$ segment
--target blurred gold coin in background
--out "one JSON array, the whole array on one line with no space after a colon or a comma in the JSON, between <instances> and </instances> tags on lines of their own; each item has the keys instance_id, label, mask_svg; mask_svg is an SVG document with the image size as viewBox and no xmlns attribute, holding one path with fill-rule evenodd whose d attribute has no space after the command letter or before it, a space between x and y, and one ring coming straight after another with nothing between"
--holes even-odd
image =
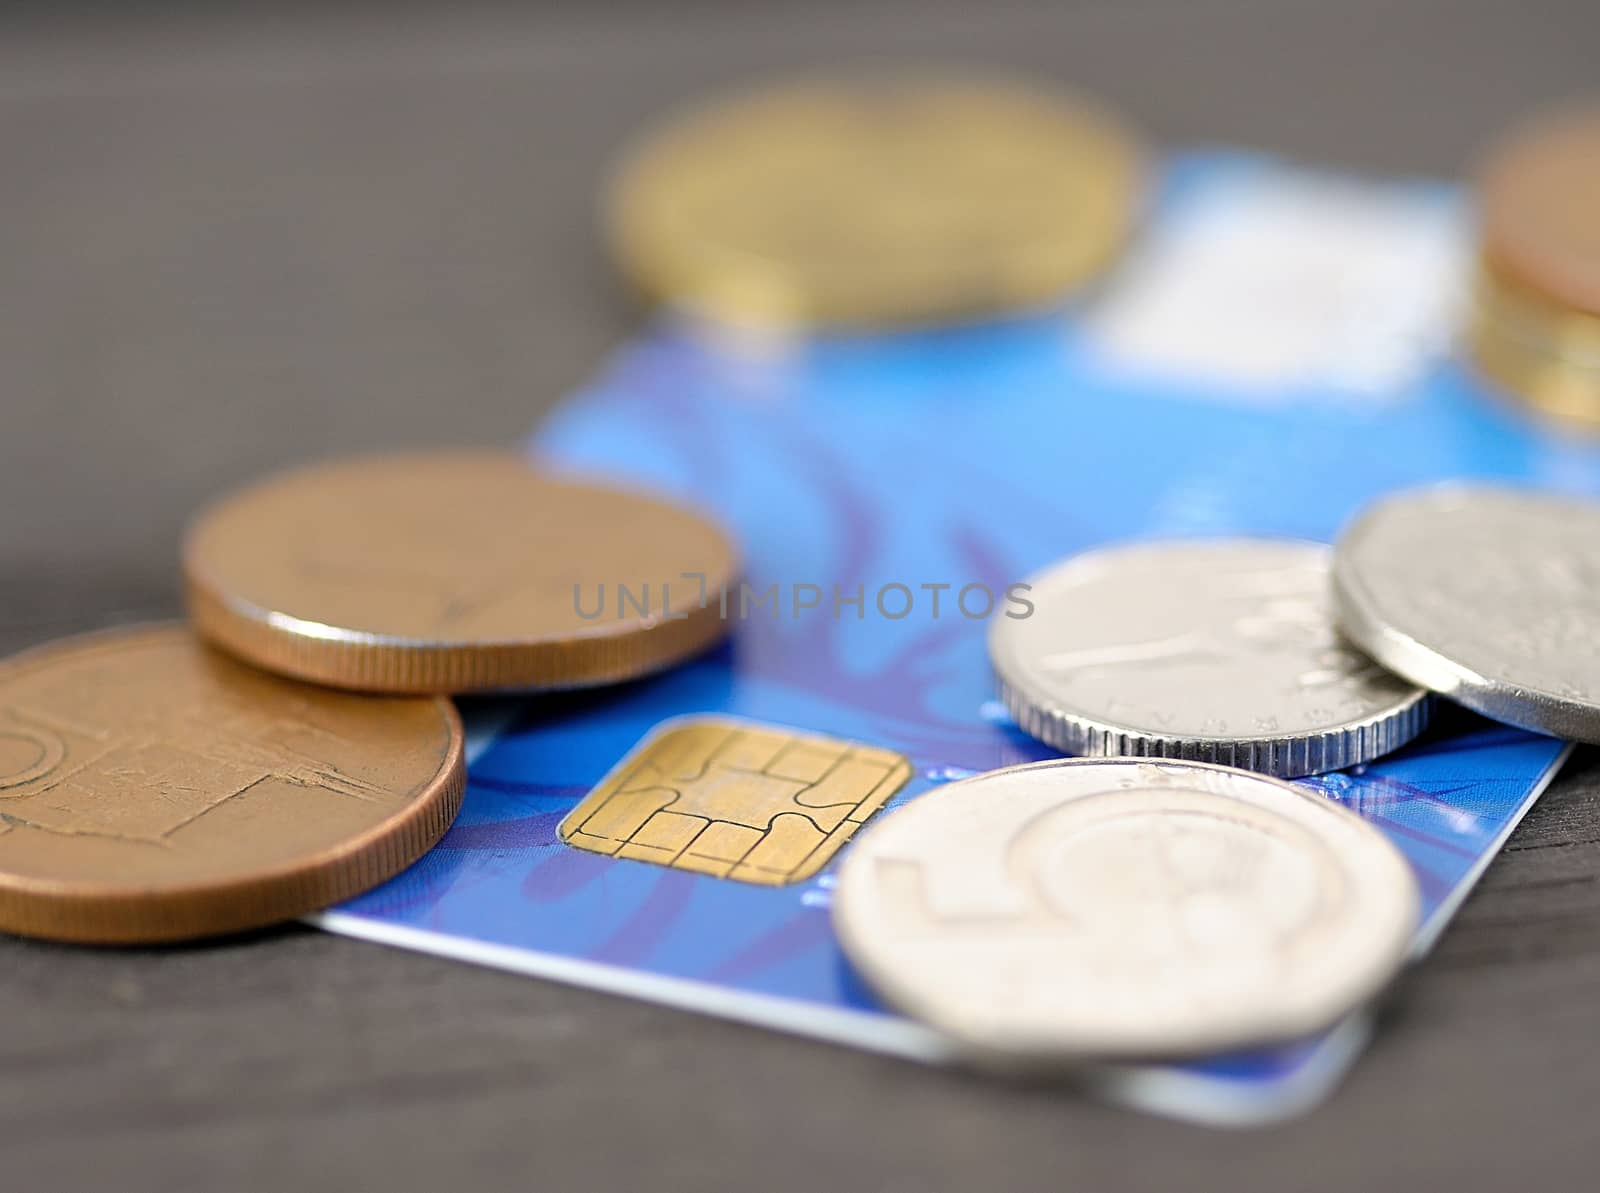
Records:
<instances>
[{"instance_id":1,"label":"blurred gold coin in background","mask_svg":"<svg viewBox=\"0 0 1600 1193\"><path fill-rule=\"evenodd\" d=\"M1478 179L1480 257L1470 335L1473 356L1487 375L1540 410L1572 422L1600 428L1600 108L1600 104L1548 113L1516 130L1485 157Z\"/></svg>"},{"instance_id":2,"label":"blurred gold coin in background","mask_svg":"<svg viewBox=\"0 0 1600 1193\"><path fill-rule=\"evenodd\" d=\"M1508 280L1485 261L1479 264L1469 331L1473 356L1486 375L1537 410L1568 423L1600 431L1600 317L1559 305L1546 296Z\"/></svg>"},{"instance_id":3,"label":"blurred gold coin in background","mask_svg":"<svg viewBox=\"0 0 1600 1193\"><path fill-rule=\"evenodd\" d=\"M623 162L611 196L609 236L623 269L653 298L717 322L771 328L827 326L862 328L916 324L1039 306L1059 300L1101 271L1119 251L1134 222L1140 202L1141 152L1117 119L1083 102L1014 84L927 76L875 82L802 82L727 100L669 123Z\"/></svg>"},{"instance_id":4,"label":"blurred gold coin in background","mask_svg":"<svg viewBox=\"0 0 1600 1193\"><path fill-rule=\"evenodd\" d=\"M202 513L186 535L182 559L191 619L200 634L251 663L294 677L360 690L397 693L557 689L620 681L668 667L707 647L725 634L717 592L736 581L736 550L718 528L685 508L624 490L548 478L512 452L440 451L361 457L311 466L249 487Z\"/></svg>"},{"instance_id":5,"label":"blurred gold coin in background","mask_svg":"<svg viewBox=\"0 0 1600 1193\"><path fill-rule=\"evenodd\" d=\"M182 627L168 625L90 634L49 644L0 663L0 931L85 943L136 943L189 939L269 925L334 904L376 886L415 861L441 837L459 809L465 785L462 724L447 699L360 697L278 679L236 662L202 644Z\"/></svg>"},{"instance_id":6,"label":"blurred gold coin in background","mask_svg":"<svg viewBox=\"0 0 1600 1193\"><path fill-rule=\"evenodd\" d=\"M1600 316L1600 103L1553 112L1518 128L1484 159L1478 184L1483 255L1503 277L1562 305Z\"/></svg>"}]
</instances>

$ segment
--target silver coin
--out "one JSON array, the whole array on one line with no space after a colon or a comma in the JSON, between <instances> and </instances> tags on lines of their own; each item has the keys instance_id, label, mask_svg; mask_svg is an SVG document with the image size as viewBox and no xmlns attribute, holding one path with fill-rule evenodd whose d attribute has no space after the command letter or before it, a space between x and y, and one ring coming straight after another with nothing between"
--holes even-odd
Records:
<instances>
[{"instance_id":1,"label":"silver coin","mask_svg":"<svg viewBox=\"0 0 1600 1193\"><path fill-rule=\"evenodd\" d=\"M1300 1037L1328 1026L1373 997L1404 962L1419 915L1416 882L1403 858L1380 833L1341 806L1275 779L1209 764L1133 759L1074 759L996 770L927 794L882 818L858 836L839 872L833 903L835 929L851 961L887 1001L942 1032L976 1062L1017 1070L1093 1061L1197 1055Z\"/></svg>"},{"instance_id":2,"label":"silver coin","mask_svg":"<svg viewBox=\"0 0 1600 1193\"><path fill-rule=\"evenodd\" d=\"M1390 669L1494 719L1563 738L1600 743L1600 505L1502 488L1448 485L1393 496L1366 510L1339 540L1335 556L1334 591L1337 615L1346 633Z\"/></svg>"},{"instance_id":3,"label":"silver coin","mask_svg":"<svg viewBox=\"0 0 1600 1193\"><path fill-rule=\"evenodd\" d=\"M1294 540L1228 539L1125 545L1079 555L1030 579L1034 612L1028 618L995 617L988 648L1005 704L1024 731L1067 753L1094 756L1157 756L1215 762L1288 778L1340 769L1389 753L1417 735L1426 725L1432 705L1425 690L1395 677L1340 638L1334 627L1329 590L1330 548Z\"/></svg>"}]
</instances>

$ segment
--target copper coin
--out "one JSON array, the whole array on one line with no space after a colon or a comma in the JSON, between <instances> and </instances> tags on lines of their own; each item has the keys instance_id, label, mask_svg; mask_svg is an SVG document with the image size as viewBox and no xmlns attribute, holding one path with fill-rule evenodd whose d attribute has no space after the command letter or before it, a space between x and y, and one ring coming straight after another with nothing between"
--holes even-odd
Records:
<instances>
[{"instance_id":1,"label":"copper coin","mask_svg":"<svg viewBox=\"0 0 1600 1193\"><path fill-rule=\"evenodd\" d=\"M350 898L398 873L438 841L459 809L465 781L462 724L448 700L359 697L286 681L249 668L203 645L182 627L168 625L95 633L51 643L0 663L0 930L77 943L134 943L182 940L233 932L282 921Z\"/></svg>"},{"instance_id":2,"label":"copper coin","mask_svg":"<svg viewBox=\"0 0 1600 1193\"><path fill-rule=\"evenodd\" d=\"M545 477L511 453L463 451L372 456L327 463L277 477L226 499L200 517L188 533L182 556L191 617L200 634L249 661L284 674L351 689L397 693L556 689L618 681L655 671L692 656L725 634L717 593L736 578L735 551L719 529L685 508L629 492Z\"/></svg>"},{"instance_id":3,"label":"copper coin","mask_svg":"<svg viewBox=\"0 0 1600 1193\"><path fill-rule=\"evenodd\" d=\"M1122 247L1139 213L1143 152L1118 119L1082 100L1002 79L925 74L896 77L801 80L724 101L672 122L626 159L613 189L608 228L620 264L649 295L723 324L776 328L913 324L1055 302L1099 273Z\"/></svg>"},{"instance_id":4,"label":"copper coin","mask_svg":"<svg viewBox=\"0 0 1600 1193\"><path fill-rule=\"evenodd\" d=\"M1590 313L1600 313L1600 105L1551 113L1522 127L1488 156L1479 175L1482 250L1491 267L1513 282L1559 303Z\"/></svg>"}]
</instances>

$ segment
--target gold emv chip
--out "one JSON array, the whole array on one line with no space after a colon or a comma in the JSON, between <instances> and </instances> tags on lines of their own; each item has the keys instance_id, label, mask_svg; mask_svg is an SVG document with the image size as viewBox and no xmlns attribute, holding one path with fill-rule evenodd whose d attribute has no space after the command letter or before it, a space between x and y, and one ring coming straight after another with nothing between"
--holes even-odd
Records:
<instances>
[{"instance_id":1,"label":"gold emv chip","mask_svg":"<svg viewBox=\"0 0 1600 1193\"><path fill-rule=\"evenodd\" d=\"M697 717L657 729L616 766L563 821L558 832L565 844L599 853L758 884L783 885L804 880L821 869L845 841L911 777L909 760L894 752L829 738L730 720Z\"/></svg>"}]
</instances>

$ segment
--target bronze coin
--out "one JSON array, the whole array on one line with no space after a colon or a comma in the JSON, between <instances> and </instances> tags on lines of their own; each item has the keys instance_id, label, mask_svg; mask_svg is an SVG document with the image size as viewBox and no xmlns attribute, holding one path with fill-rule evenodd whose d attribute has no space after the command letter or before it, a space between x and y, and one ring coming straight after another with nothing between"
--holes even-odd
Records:
<instances>
[{"instance_id":1,"label":"bronze coin","mask_svg":"<svg viewBox=\"0 0 1600 1193\"><path fill-rule=\"evenodd\" d=\"M89 944L188 940L276 923L351 898L403 870L436 842L459 810L465 783L462 724L447 699L361 697L290 682L256 671L206 647L181 626L166 625L102 632L53 642L0 663L0 931Z\"/></svg>"},{"instance_id":2,"label":"bronze coin","mask_svg":"<svg viewBox=\"0 0 1600 1193\"><path fill-rule=\"evenodd\" d=\"M250 662L288 675L352 689L396 693L561 689L618 681L656 671L694 655L725 634L717 592L736 578L735 550L718 528L684 508L623 490L544 477L511 452L461 451L370 456L323 464L279 476L228 498L201 516L188 532L182 556L191 617L199 633Z\"/></svg>"},{"instance_id":3,"label":"bronze coin","mask_svg":"<svg viewBox=\"0 0 1600 1193\"><path fill-rule=\"evenodd\" d=\"M875 78L801 80L724 101L673 121L624 161L612 192L608 232L622 268L651 296L724 324L783 330L816 326L868 327L922 323L1055 303L1104 269L1125 242L1139 211L1144 154L1118 119L1082 100L1002 79L925 74Z\"/></svg>"},{"instance_id":4,"label":"bronze coin","mask_svg":"<svg viewBox=\"0 0 1600 1193\"><path fill-rule=\"evenodd\" d=\"M1600 104L1554 112L1523 126L1487 156L1478 178L1482 251L1492 269L1510 281L1558 303L1593 314L1600 314Z\"/></svg>"}]
</instances>

